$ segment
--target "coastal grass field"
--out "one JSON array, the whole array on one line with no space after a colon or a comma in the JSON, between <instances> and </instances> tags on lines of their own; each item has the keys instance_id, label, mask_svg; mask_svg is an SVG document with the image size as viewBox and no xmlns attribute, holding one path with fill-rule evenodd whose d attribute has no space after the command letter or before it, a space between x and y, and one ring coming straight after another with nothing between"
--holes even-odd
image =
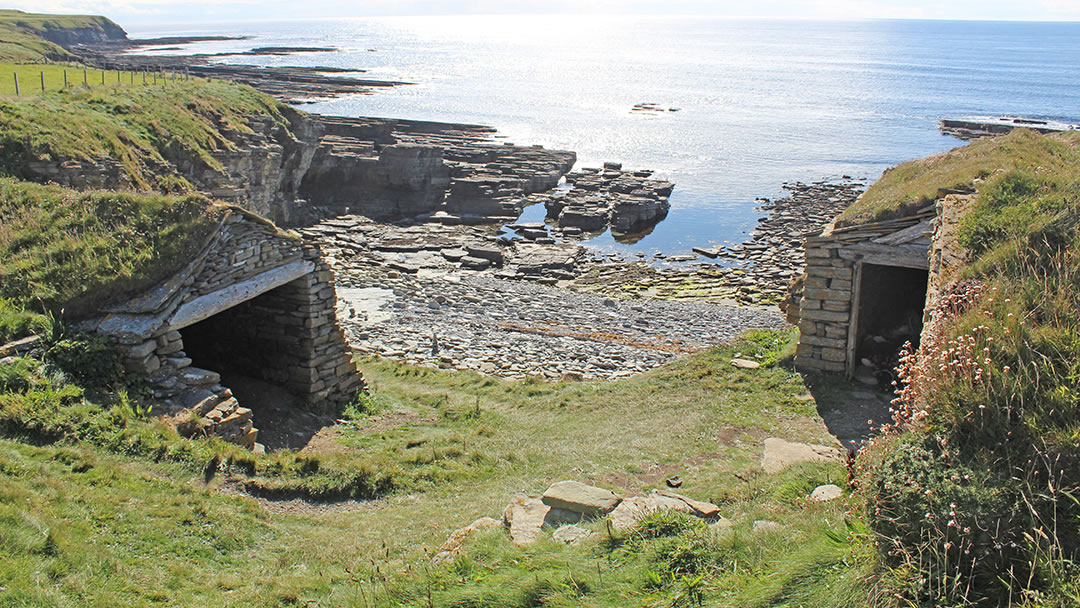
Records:
<instances>
[{"instance_id":1,"label":"coastal grass field","mask_svg":"<svg viewBox=\"0 0 1080 608\"><path fill-rule=\"evenodd\" d=\"M153 86L165 86L174 82L173 73L163 74L97 69L74 63L24 63L0 62L0 96L16 96L16 77L18 81L18 92L20 96L34 96L46 92L54 92L69 88L83 87L92 90L96 89ZM182 74L177 74L175 78L180 81L186 77Z\"/></svg>"},{"instance_id":2,"label":"coastal grass field","mask_svg":"<svg viewBox=\"0 0 1080 608\"><path fill-rule=\"evenodd\" d=\"M864 606L877 565L870 537L846 500L817 505L805 501L814 486L847 478L841 463L797 465L778 475L764 475L758 466L764 436L825 443L831 442L801 377L788 367L793 335L756 331L741 342L695 354L641 376L611 383L508 382L471 373L411 367L372 359L361 363L374 392L366 413L347 411L352 420L326 430L302 454L251 456L250 467L260 476L289 460L303 463L285 476L361 463L391 477L393 485L372 501L326 503L257 500L241 492L249 472L225 467L228 456L218 457L218 473L207 470L218 443L190 450L187 457L149 456L136 443L79 441L75 411L103 409L132 429L155 424L129 402L95 400L91 393L75 394L51 371L51 397L41 386L18 388L7 373L0 404L0 602L5 605L400 606L560 606L691 605L771 606L791 600L822 606ZM666 475L683 477L682 493L718 504L735 526L727 533L681 517L661 518L632 533L610 533L600 521L590 525L599 536L568 548L546 539L531 547L515 548L501 529L478 534L452 566L429 566L429 558L452 531L482 516L496 517L517 492L539 493L556 480L578 479L629 493L661 486ZM766 364L758 370L739 370L726 363L737 351ZM752 522L766 519L782 524L783 533L754 533ZM59 401L55 408L20 409L26 400Z\"/></svg>"},{"instance_id":3,"label":"coastal grass field","mask_svg":"<svg viewBox=\"0 0 1080 608\"><path fill-rule=\"evenodd\" d=\"M945 153L903 163L886 171L860 198L839 216L838 225L845 226L886 219L912 212L938 199L940 189L958 189L962 191L974 191L980 183L1010 171L1040 174L1058 182L1073 182L1080 178L1078 159L1080 147L1080 133L1063 133L1044 136L1029 130L1018 129L1005 136L985 138Z\"/></svg>"}]
</instances>

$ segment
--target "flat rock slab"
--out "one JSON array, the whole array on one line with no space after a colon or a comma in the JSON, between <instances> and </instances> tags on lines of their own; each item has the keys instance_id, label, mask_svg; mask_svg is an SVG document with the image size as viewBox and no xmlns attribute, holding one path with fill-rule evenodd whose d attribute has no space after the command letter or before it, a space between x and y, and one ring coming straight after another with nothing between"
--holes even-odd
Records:
<instances>
[{"instance_id":1,"label":"flat rock slab","mask_svg":"<svg viewBox=\"0 0 1080 608\"><path fill-rule=\"evenodd\" d=\"M575 525L566 525L557 529L552 535L553 540L567 544L573 544L579 541L586 539L595 535L595 533Z\"/></svg>"},{"instance_id":2,"label":"flat rock slab","mask_svg":"<svg viewBox=\"0 0 1080 608\"><path fill-rule=\"evenodd\" d=\"M562 481L554 484L545 491L542 497L542 502L550 507L584 514L589 517L593 517L608 513L617 507L621 499L609 490L592 486L575 481Z\"/></svg>"},{"instance_id":3,"label":"flat rock slab","mask_svg":"<svg viewBox=\"0 0 1080 608\"><path fill-rule=\"evenodd\" d=\"M679 500L689 507L692 513L697 516L705 518L711 518L719 516L719 507L710 503L695 500L685 496L676 493L663 490L655 490L654 494L661 497Z\"/></svg>"},{"instance_id":4,"label":"flat rock slab","mask_svg":"<svg viewBox=\"0 0 1080 608\"><path fill-rule=\"evenodd\" d=\"M789 466L800 462L827 461L840 461L841 457L840 451L837 447L791 442L777 438L769 438L765 440L761 466L766 473L773 474L780 472Z\"/></svg>"},{"instance_id":5,"label":"flat rock slab","mask_svg":"<svg viewBox=\"0 0 1080 608\"><path fill-rule=\"evenodd\" d=\"M654 513L667 510L683 513L703 518L711 519L719 517L719 508L712 504L694 500L672 492L662 491L656 491L646 496L633 496L625 498L611 513L613 527L618 530L625 530L635 527L643 520Z\"/></svg>"},{"instance_id":6,"label":"flat rock slab","mask_svg":"<svg viewBox=\"0 0 1080 608\"><path fill-rule=\"evenodd\" d=\"M550 508L538 498L521 495L517 495L511 499L503 514L503 523L509 530L512 542L518 546L529 545L536 541L540 535Z\"/></svg>"},{"instance_id":7,"label":"flat rock slab","mask_svg":"<svg viewBox=\"0 0 1080 608\"><path fill-rule=\"evenodd\" d=\"M737 368L744 369L757 369L761 367L760 363L745 359L737 358L730 361L731 365Z\"/></svg>"},{"instance_id":8,"label":"flat rock slab","mask_svg":"<svg viewBox=\"0 0 1080 608\"><path fill-rule=\"evenodd\" d=\"M503 524L499 520L489 517L482 517L465 527L454 531L440 547L438 552L432 557L431 561L432 565L439 565L453 560L460 551L468 537L478 530L498 528Z\"/></svg>"},{"instance_id":9,"label":"flat rock slab","mask_svg":"<svg viewBox=\"0 0 1080 608\"><path fill-rule=\"evenodd\" d=\"M833 484L828 484L826 485L821 485L814 489L810 496L810 500L814 502L825 502L834 500L839 498L842 496L843 492L841 488Z\"/></svg>"}]
</instances>

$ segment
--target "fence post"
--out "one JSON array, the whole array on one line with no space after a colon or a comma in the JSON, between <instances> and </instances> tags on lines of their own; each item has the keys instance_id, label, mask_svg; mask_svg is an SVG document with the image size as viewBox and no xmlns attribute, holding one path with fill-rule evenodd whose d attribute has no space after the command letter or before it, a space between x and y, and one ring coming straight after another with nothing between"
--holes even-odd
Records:
<instances>
[{"instance_id":1,"label":"fence post","mask_svg":"<svg viewBox=\"0 0 1080 608\"><path fill-rule=\"evenodd\" d=\"M40 74L41 88L42 92L45 92L45 84L44 73L43 70Z\"/></svg>"},{"instance_id":2,"label":"fence post","mask_svg":"<svg viewBox=\"0 0 1080 608\"><path fill-rule=\"evenodd\" d=\"M117 74L117 82L119 86L121 83L121 73L118 69Z\"/></svg>"},{"instance_id":3,"label":"fence post","mask_svg":"<svg viewBox=\"0 0 1080 608\"><path fill-rule=\"evenodd\" d=\"M87 70L88 69L84 68L84 86L88 86L88 79Z\"/></svg>"},{"instance_id":4,"label":"fence post","mask_svg":"<svg viewBox=\"0 0 1080 608\"><path fill-rule=\"evenodd\" d=\"M103 69L101 73L101 83L103 87L105 84L106 77L106 73L104 69Z\"/></svg>"},{"instance_id":5,"label":"fence post","mask_svg":"<svg viewBox=\"0 0 1080 608\"><path fill-rule=\"evenodd\" d=\"M68 76L66 68L63 73L64 75L64 89L68 88Z\"/></svg>"},{"instance_id":6,"label":"fence post","mask_svg":"<svg viewBox=\"0 0 1080 608\"><path fill-rule=\"evenodd\" d=\"M20 95L18 77L17 72L14 72L14 79L16 97Z\"/></svg>"}]
</instances>

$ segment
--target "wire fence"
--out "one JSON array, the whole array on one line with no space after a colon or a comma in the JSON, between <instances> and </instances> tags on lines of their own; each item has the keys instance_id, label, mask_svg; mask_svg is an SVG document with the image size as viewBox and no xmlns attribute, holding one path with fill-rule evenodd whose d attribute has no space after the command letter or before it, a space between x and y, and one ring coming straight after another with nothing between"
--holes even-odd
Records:
<instances>
[{"instance_id":1,"label":"wire fence","mask_svg":"<svg viewBox=\"0 0 1080 608\"><path fill-rule=\"evenodd\" d=\"M0 85L0 94L12 94L19 96L43 93L49 91L60 91L75 87L91 88L135 86L160 86L180 82L188 82L192 77L186 69L182 71L146 68L141 70L114 70L83 67L66 67L53 64L40 68L36 66L19 66L26 69L12 70L11 77L6 86Z\"/></svg>"}]
</instances>

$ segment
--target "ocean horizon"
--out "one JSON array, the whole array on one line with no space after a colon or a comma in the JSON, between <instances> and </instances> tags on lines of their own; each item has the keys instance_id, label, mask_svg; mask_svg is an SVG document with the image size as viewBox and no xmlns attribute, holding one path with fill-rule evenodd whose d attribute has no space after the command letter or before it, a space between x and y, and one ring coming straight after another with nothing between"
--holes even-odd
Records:
<instances>
[{"instance_id":1,"label":"ocean horizon","mask_svg":"<svg viewBox=\"0 0 1080 608\"><path fill-rule=\"evenodd\" d=\"M781 196L784 182L834 180L846 176L874 181L890 165L948 150L964 142L938 132L939 119L973 115L1017 115L1075 121L1080 109L1080 22L1039 22L884 20L830 21L705 17L561 15L442 16L153 25L137 24L128 31L132 38L180 35L247 35L250 39L198 43L159 52L206 53L238 52L261 46L333 47L334 51L272 56L224 56L221 61L255 65L324 66L364 71L367 78L410 82L414 84L301 106L305 111L342 116L369 116L490 125L516 144L575 150L582 168L616 160L629 168L652 169L675 184L670 215L649 234L634 244L619 244L608 233L587 243L597 248L622 252L684 254L692 247L743 242L760 217L755 198ZM544 210L529 208L524 219L541 219Z\"/></svg>"}]
</instances>

